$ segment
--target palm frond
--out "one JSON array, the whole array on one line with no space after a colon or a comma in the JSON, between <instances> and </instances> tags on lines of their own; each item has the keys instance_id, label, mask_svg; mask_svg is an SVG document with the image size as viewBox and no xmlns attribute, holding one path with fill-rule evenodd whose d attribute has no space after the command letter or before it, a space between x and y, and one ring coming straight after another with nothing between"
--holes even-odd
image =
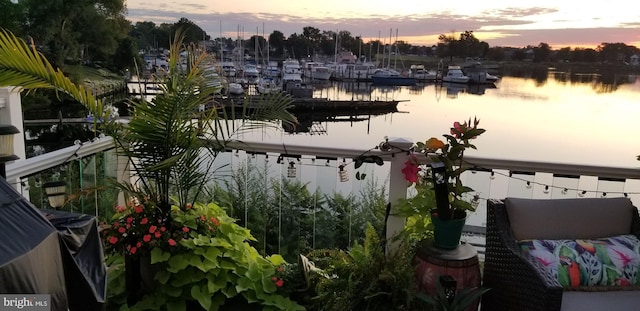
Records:
<instances>
[{"instance_id":1,"label":"palm frond","mask_svg":"<svg viewBox=\"0 0 640 311\"><path fill-rule=\"evenodd\" d=\"M80 85L75 84L68 78L64 74L60 69L54 69L50 62L37 50L32 43L30 47L23 39L18 38L10 32L4 29L0 29L0 86L5 87L17 87L28 92L37 89L53 89L67 94L85 106L97 118L104 119L107 113L103 111L102 102L94 97L91 93Z\"/></svg>"}]
</instances>

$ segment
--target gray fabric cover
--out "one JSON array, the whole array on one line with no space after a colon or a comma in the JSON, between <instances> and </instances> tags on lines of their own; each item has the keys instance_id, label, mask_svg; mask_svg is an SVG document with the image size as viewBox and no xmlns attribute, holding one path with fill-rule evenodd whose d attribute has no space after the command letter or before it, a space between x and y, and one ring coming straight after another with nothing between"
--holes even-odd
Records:
<instances>
[{"instance_id":1,"label":"gray fabric cover","mask_svg":"<svg viewBox=\"0 0 640 311\"><path fill-rule=\"evenodd\" d=\"M634 207L628 198L620 197L618 198L591 198L569 199L536 199L506 198L504 202L513 235L518 240L541 239L595 239L631 233L632 214Z\"/></svg>"}]
</instances>

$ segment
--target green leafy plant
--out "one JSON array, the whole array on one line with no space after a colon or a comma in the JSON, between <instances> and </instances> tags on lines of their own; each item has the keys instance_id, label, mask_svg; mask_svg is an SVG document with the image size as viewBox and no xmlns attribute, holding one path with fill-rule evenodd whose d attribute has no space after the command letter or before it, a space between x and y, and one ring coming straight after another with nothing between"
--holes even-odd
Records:
<instances>
[{"instance_id":1,"label":"green leafy plant","mask_svg":"<svg viewBox=\"0 0 640 311\"><path fill-rule=\"evenodd\" d=\"M311 253L310 257L319 267L325 271L329 278L320 278L316 286L317 296L311 309L318 310L410 310L419 309L414 296L417 286L411 261L414 253L406 243L400 243L400 247L396 251L386 254L382 243L373 227L369 225L366 230L364 244L353 246L349 251L333 250Z\"/></svg>"},{"instance_id":2,"label":"green leafy plant","mask_svg":"<svg viewBox=\"0 0 640 311\"><path fill-rule=\"evenodd\" d=\"M418 293L417 297L421 300L427 303L433 307L433 311L463 311L481 297L485 293L490 290L487 288L469 288L458 291L453 299L450 299L445 292L444 288L440 282L436 282L437 295L433 296L426 295L425 293Z\"/></svg>"},{"instance_id":3,"label":"green leafy plant","mask_svg":"<svg viewBox=\"0 0 640 311\"><path fill-rule=\"evenodd\" d=\"M288 265L280 255L263 257L248 243L254 240L249 231L238 225L218 205L197 203L184 212L175 205L172 209L174 224L185 235L173 246L164 248L162 244L155 244L150 251L150 262L158 270L154 278L158 283L154 291L146 295L134 305L130 306L123 305L119 310L184 310L197 304L200 310L217 310L231 301L243 301L246 307L258 307L262 310L303 310L302 306L279 293L279 288L283 287L285 282L281 276L283 266ZM126 274L119 272L125 265L116 265L110 271L112 278L110 282L121 285ZM116 301L123 301L122 290L115 290L116 297L110 297ZM121 253L114 253L112 257L121 258ZM109 259L113 263L119 259Z\"/></svg>"}]
</instances>

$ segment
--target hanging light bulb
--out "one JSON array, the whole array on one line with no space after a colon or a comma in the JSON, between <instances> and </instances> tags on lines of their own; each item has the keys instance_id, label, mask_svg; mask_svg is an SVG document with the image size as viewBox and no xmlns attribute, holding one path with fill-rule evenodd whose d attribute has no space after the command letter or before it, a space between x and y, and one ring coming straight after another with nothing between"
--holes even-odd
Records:
<instances>
[{"instance_id":1,"label":"hanging light bulb","mask_svg":"<svg viewBox=\"0 0 640 311\"><path fill-rule=\"evenodd\" d=\"M340 165L339 168L339 176L340 182L345 182L349 181L349 177L348 173L345 168L345 165Z\"/></svg>"},{"instance_id":2,"label":"hanging light bulb","mask_svg":"<svg viewBox=\"0 0 640 311\"><path fill-rule=\"evenodd\" d=\"M471 203L471 204L474 209L478 207L480 199L480 198L479 194L475 194L472 199L470 203Z\"/></svg>"},{"instance_id":3,"label":"hanging light bulb","mask_svg":"<svg viewBox=\"0 0 640 311\"><path fill-rule=\"evenodd\" d=\"M290 178L295 178L297 175L297 170L293 161L291 161L290 163L289 161L289 166L287 169L287 177Z\"/></svg>"}]
</instances>

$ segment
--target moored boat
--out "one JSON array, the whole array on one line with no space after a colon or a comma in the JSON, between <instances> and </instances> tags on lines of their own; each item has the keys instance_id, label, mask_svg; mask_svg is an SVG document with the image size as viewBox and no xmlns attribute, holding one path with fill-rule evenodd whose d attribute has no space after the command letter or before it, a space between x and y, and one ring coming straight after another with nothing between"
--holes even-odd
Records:
<instances>
[{"instance_id":1,"label":"moored boat","mask_svg":"<svg viewBox=\"0 0 640 311\"><path fill-rule=\"evenodd\" d=\"M409 86L414 85L418 82L416 78L408 75L404 75L393 69L387 68L385 69L378 69L370 76L374 84L378 85L382 85Z\"/></svg>"},{"instance_id":2,"label":"moored boat","mask_svg":"<svg viewBox=\"0 0 640 311\"><path fill-rule=\"evenodd\" d=\"M469 83L470 78L463 73L460 66L449 66L446 75L443 76L442 79L443 82L458 83Z\"/></svg>"}]
</instances>

